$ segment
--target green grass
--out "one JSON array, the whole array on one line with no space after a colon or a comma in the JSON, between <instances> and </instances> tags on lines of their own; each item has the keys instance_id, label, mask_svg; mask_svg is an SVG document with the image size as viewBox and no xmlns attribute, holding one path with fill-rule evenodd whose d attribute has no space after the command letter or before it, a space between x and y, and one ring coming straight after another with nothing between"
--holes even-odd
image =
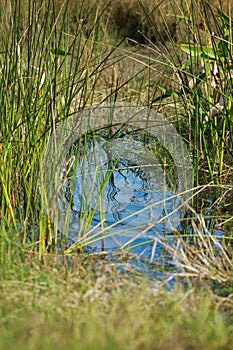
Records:
<instances>
[{"instance_id":1,"label":"green grass","mask_svg":"<svg viewBox=\"0 0 233 350\"><path fill-rule=\"evenodd\" d=\"M181 131L190 142L193 152L195 164L196 184L200 183L198 174L205 161L209 174L208 179L217 183L223 183L226 163L232 164L232 144L233 138L232 125L232 32L230 15L217 7L217 11L208 1L200 1L200 8L196 10L187 8L185 4L179 8L180 21L177 22L177 32L181 33L185 31L187 35L177 40L172 36L164 43L151 43L149 63L143 63L166 79L166 83L162 85L158 84L151 93L152 97L151 105L165 113L166 105L171 108L170 113L174 113ZM143 61L144 55L135 53L131 58ZM159 62L163 67L161 72L157 67ZM151 26L156 27L156 22L151 21ZM186 124L182 131L182 123Z\"/></svg>"},{"instance_id":2,"label":"green grass","mask_svg":"<svg viewBox=\"0 0 233 350\"><path fill-rule=\"evenodd\" d=\"M232 324L232 269L232 222L233 218L232 203L233 126L232 101L232 22L227 1L223 1L223 9L217 2L199 1L196 7L192 7L190 1L163 1L155 6L153 1L73 1L20 1L9 0L0 4L0 207L0 348L21 349L176 349L231 349L233 341ZM124 102L148 106L164 114L184 138L193 156L195 185L182 230L174 231L172 235L155 239L173 259L177 269L168 274L164 266L151 265L151 269L165 280L161 283L155 278L150 280L128 265L125 253L118 256L125 269L120 273L116 260L107 264L103 256L87 255L78 251L77 255L63 257L64 252L70 252L66 237L57 251L57 233L54 227L57 219L44 191L41 175L47 142L51 136L54 142L61 123L69 122L76 112L103 103ZM84 228L89 230L91 217L86 210ZM212 67L217 67L218 74L213 85ZM224 108L215 114L216 103L223 102ZM222 230L221 240L211 234L217 230ZM77 232L77 239L84 238L87 232ZM158 159L164 159L162 146ZM84 148L89 140L83 136ZM203 65L206 71L198 72ZM174 242L169 245L170 237Z\"/></svg>"},{"instance_id":3,"label":"green grass","mask_svg":"<svg viewBox=\"0 0 233 350\"><path fill-rule=\"evenodd\" d=\"M159 349L201 349L231 349L233 338L231 322L231 316L220 309L227 311L223 298L215 296L208 287L203 289L191 287L187 290L183 287L178 285L170 291L141 276L130 277L128 273L119 274L115 269L100 262L93 272L93 265L84 260L74 259L73 264L68 267L54 262L50 259L50 264L46 267L31 263L23 267L17 266L12 267L14 272L7 270L1 271L0 303L1 307L0 348L21 349Z\"/></svg>"}]
</instances>

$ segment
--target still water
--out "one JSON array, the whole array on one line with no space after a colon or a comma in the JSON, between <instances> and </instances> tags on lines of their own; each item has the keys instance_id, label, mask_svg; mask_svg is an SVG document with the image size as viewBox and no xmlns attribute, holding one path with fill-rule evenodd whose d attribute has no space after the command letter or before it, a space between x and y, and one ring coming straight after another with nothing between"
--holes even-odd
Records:
<instances>
[{"instance_id":1,"label":"still water","mask_svg":"<svg viewBox=\"0 0 233 350\"><path fill-rule=\"evenodd\" d=\"M103 251L111 253L122 251L133 253L142 261L162 263L164 259L164 249L162 244L158 241L158 237L169 237L172 245L171 230L179 225L181 212L177 209L180 199L177 193L177 176L164 168L164 160L149 147L155 140L147 140L146 145L138 135L130 133L130 137L118 138L110 141L103 137L94 140L90 137L83 145L76 145L70 153L67 163L70 164L73 160L73 165L70 177L61 188L58 201L61 220L61 224L66 222L69 237L71 244L79 237L85 250L89 252L99 252Z\"/></svg>"},{"instance_id":2,"label":"still water","mask_svg":"<svg viewBox=\"0 0 233 350\"><path fill-rule=\"evenodd\" d=\"M174 233L175 231L189 242L192 238L192 228L189 223L185 224L183 220L187 211L187 205L193 193L193 181L192 158L186 143L178 133L175 127L162 115L147 107L118 104L99 106L82 110L69 116L50 137L44 154L41 175L41 186L43 186L44 203L48 210L53 228L57 234L56 241L62 253L70 253L81 250L98 255L102 254L110 258L115 255L115 264L123 258L130 256L140 269L147 265L161 266L161 272L174 265L174 254L179 248Z\"/></svg>"}]
</instances>

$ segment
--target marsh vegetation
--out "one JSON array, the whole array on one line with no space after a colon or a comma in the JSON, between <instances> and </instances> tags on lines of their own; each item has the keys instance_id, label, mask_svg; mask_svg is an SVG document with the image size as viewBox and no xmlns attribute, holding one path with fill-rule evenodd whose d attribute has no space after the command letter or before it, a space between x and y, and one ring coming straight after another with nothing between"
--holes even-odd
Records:
<instances>
[{"instance_id":1,"label":"marsh vegetation","mask_svg":"<svg viewBox=\"0 0 233 350\"><path fill-rule=\"evenodd\" d=\"M232 349L232 322L233 263L232 258L233 210L232 200L233 186L233 38L231 1L181 0L148 1L138 0L85 1L3 0L0 5L0 265L1 284L0 291L1 309L0 348L40 349L99 349L169 349ZM103 236L105 218L101 209L97 226L101 230L93 244L101 240L101 249L88 251L84 249L90 240L96 205L92 205L92 211L78 209L81 225L75 228L70 241L69 222L73 204L74 176L81 167L83 154L91 154L94 145L115 140L125 141L130 136L131 149L142 143L146 149L162 166L172 201L176 197L170 188L179 189L185 201L174 210L183 209L180 224L175 227L171 226L149 237L152 255L143 261L143 269L138 268L141 256L125 248L106 254ZM187 148L192 164L192 186L180 187L179 180L181 172L176 162L183 158L173 158L172 148L166 149L158 135L150 134L150 127L133 131L125 117L107 125L100 120L83 120L86 111L108 105L144 107L153 113L163 116ZM87 203L97 197L101 208L104 189L115 175L115 167L119 163L143 182L152 175L148 170L134 170L135 162L126 158L130 148L126 148L124 162L120 157L108 163L107 176L98 183L96 193L84 182ZM62 226L56 211L58 204L55 192L62 189L67 202ZM151 225L166 223L171 215L167 212ZM156 259L155 250L159 245L164 258ZM45 173L54 187L44 187ZM62 136L70 147L64 153ZM117 147L112 142L107 154ZM115 235L115 231L110 231L111 237Z\"/></svg>"}]
</instances>

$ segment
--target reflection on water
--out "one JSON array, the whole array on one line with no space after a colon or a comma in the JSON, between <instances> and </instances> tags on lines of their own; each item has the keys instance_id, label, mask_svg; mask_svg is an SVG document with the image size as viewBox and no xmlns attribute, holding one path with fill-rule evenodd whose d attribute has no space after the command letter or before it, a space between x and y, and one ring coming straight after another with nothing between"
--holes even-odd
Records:
<instances>
[{"instance_id":1,"label":"reflection on water","mask_svg":"<svg viewBox=\"0 0 233 350\"><path fill-rule=\"evenodd\" d=\"M193 197L192 158L186 144L171 124L162 116L149 108L115 105L91 108L66 119L51 137L46 148L41 173L41 184L44 196L43 202L48 209L57 244L64 254L83 248L89 252L107 252L107 256L128 256L128 251L135 254L140 262L169 267L175 262L166 256L164 245L167 253L171 247L176 248L171 253L183 252L179 238L182 234L182 240L195 244L195 227L189 217L180 224L189 205L183 206ZM201 223L200 238L202 243L203 224ZM174 228L178 230L179 235L174 239ZM206 228L215 235L215 227ZM211 198L208 187L207 198ZM118 250L125 253L116 255ZM192 218L192 212L186 213ZM138 129L138 135L133 133ZM195 196L200 192L196 190Z\"/></svg>"},{"instance_id":2,"label":"reflection on water","mask_svg":"<svg viewBox=\"0 0 233 350\"><path fill-rule=\"evenodd\" d=\"M64 213L61 225L68 222L68 235L74 243L81 234L85 237L85 246L88 251L102 251L115 252L121 250L127 250L149 261L155 260L160 261L164 254L162 243L155 242L155 237L167 235L173 226L177 225L180 219L179 212L175 210L178 203L178 198L170 198L176 193L177 179L173 178L173 184L164 172L164 166L155 154L148 149L143 143L131 137L130 139L116 140L107 141L103 139L94 142L89 140L85 150L79 148L78 160L70 175L71 181L67 180L59 193L59 212ZM165 215L171 213L174 209L175 211L168 220L161 220ZM64 219L70 206L69 218ZM99 225L102 220L103 224Z\"/></svg>"}]
</instances>

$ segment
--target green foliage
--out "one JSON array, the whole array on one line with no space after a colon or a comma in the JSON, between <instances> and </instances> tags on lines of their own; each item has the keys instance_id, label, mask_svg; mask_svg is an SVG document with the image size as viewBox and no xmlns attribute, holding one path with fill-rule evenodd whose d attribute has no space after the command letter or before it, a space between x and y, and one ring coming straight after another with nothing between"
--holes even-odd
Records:
<instances>
[{"instance_id":1,"label":"green foliage","mask_svg":"<svg viewBox=\"0 0 233 350\"><path fill-rule=\"evenodd\" d=\"M177 46L187 55L184 56L175 49L173 50L174 56L170 58L171 65L178 80L176 90L166 89L164 93L153 100L153 104L168 98L172 97L178 109L181 105L188 119L191 133L185 136L191 140L194 157L196 164L195 169L197 177L197 183L199 182L198 177L199 170L204 161L208 168L209 175L207 179L218 183L222 181L225 166L229 161L232 165L233 155L233 125L232 102L233 81L232 70L232 22L229 16L217 7L216 11L208 2L201 1L203 15L201 25L199 16L195 12L191 12L192 18L182 17L185 22L190 33L190 38L185 38L187 43L182 43ZM178 62L174 61L177 57Z\"/></svg>"}]
</instances>

